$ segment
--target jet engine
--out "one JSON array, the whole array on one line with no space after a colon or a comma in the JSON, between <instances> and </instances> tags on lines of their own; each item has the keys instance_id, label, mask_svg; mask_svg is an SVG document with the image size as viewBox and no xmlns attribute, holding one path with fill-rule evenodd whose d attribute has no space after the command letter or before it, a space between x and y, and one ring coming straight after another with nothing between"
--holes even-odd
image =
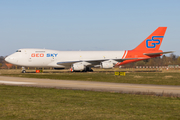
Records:
<instances>
[{"instance_id":1,"label":"jet engine","mask_svg":"<svg viewBox=\"0 0 180 120\"><path fill-rule=\"evenodd\" d=\"M73 72L74 71L80 71L85 70L86 66L84 64L80 63L76 63L71 66Z\"/></svg>"},{"instance_id":2,"label":"jet engine","mask_svg":"<svg viewBox=\"0 0 180 120\"><path fill-rule=\"evenodd\" d=\"M109 61L105 61L100 63L100 68L108 69L113 68L114 64L113 66L113 62Z\"/></svg>"}]
</instances>

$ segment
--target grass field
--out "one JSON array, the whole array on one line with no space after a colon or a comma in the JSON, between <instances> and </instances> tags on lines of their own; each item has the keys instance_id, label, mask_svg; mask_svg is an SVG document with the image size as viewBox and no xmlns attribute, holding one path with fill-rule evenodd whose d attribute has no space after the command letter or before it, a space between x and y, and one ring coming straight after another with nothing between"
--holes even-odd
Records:
<instances>
[{"instance_id":1,"label":"grass field","mask_svg":"<svg viewBox=\"0 0 180 120\"><path fill-rule=\"evenodd\" d=\"M113 120L120 119L132 119L143 120L145 119L150 120L154 119L155 120L169 119L176 120L180 119L180 98L170 97L163 97L143 95L139 95L125 94L115 93L93 92L89 91L67 90L52 89L42 88L20 87L14 86L10 86L0 85L0 110L1 108L0 117L1 120L34 119L47 119L45 120L55 119L59 120L60 119L67 120L76 119L83 120L87 119L91 120L97 119L102 120L109 119Z\"/></svg>"},{"instance_id":2,"label":"grass field","mask_svg":"<svg viewBox=\"0 0 180 120\"><path fill-rule=\"evenodd\" d=\"M45 70L45 73L33 73L34 69L33 71L29 70L28 73L24 74L20 73L22 71L20 70L0 70L0 75L7 76L23 77L32 78L45 78L50 79L73 80L92 81L108 82L123 83L148 84L165 85L180 85L180 72L178 71L172 72L126 72L126 76L116 76L115 77L114 72L92 72L86 73L82 72L70 73L62 73L62 71L55 70L57 71L51 70Z\"/></svg>"}]
</instances>

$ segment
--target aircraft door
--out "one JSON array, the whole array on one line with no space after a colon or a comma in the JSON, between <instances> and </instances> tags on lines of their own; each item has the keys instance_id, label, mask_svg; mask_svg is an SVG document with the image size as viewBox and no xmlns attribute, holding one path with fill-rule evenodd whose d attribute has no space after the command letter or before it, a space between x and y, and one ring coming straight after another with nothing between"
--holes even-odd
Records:
<instances>
[{"instance_id":1,"label":"aircraft door","mask_svg":"<svg viewBox=\"0 0 180 120\"><path fill-rule=\"evenodd\" d=\"M54 55L52 58L51 56L51 58L52 63L55 59Z\"/></svg>"},{"instance_id":2,"label":"aircraft door","mask_svg":"<svg viewBox=\"0 0 180 120\"><path fill-rule=\"evenodd\" d=\"M32 58L30 56L28 60L30 62L32 62Z\"/></svg>"},{"instance_id":3,"label":"aircraft door","mask_svg":"<svg viewBox=\"0 0 180 120\"><path fill-rule=\"evenodd\" d=\"M28 57L28 62L32 62L33 53L32 55L31 53ZM25 54L27 54L26 52Z\"/></svg>"}]
</instances>

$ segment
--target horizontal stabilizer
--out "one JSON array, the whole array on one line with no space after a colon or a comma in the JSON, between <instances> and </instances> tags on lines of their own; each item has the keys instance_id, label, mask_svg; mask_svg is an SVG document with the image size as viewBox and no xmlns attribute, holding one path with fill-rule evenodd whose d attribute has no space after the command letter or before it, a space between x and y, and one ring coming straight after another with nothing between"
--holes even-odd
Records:
<instances>
[{"instance_id":1,"label":"horizontal stabilizer","mask_svg":"<svg viewBox=\"0 0 180 120\"><path fill-rule=\"evenodd\" d=\"M167 51L169 52L164 52L152 53L144 53L144 55L152 56L157 55L170 53L173 53L175 51Z\"/></svg>"}]
</instances>

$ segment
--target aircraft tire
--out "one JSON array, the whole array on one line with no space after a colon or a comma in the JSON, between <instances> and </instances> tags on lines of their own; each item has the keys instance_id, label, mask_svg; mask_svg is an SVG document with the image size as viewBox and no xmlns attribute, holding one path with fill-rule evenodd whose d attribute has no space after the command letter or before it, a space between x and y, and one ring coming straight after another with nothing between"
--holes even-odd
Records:
<instances>
[{"instance_id":1,"label":"aircraft tire","mask_svg":"<svg viewBox=\"0 0 180 120\"><path fill-rule=\"evenodd\" d=\"M22 73L26 73L26 71L24 70L22 70Z\"/></svg>"}]
</instances>

